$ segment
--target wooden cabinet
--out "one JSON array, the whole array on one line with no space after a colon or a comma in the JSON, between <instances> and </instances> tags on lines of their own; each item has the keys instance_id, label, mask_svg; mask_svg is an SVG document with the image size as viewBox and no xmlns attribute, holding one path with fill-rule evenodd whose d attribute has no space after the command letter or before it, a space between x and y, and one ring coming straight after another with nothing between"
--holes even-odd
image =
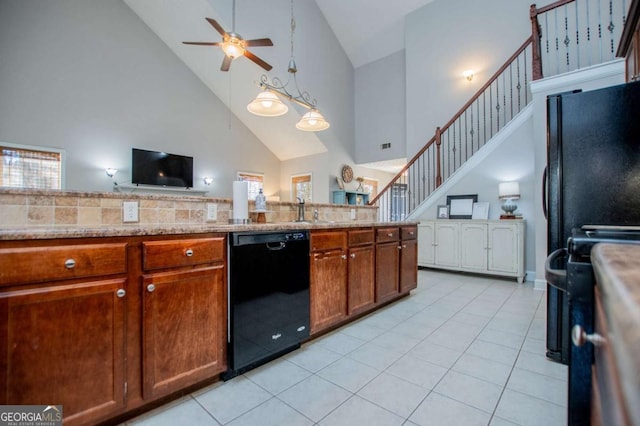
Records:
<instances>
[{"instance_id":1,"label":"wooden cabinet","mask_svg":"<svg viewBox=\"0 0 640 426\"><path fill-rule=\"evenodd\" d=\"M420 266L515 277L521 284L524 280L524 243L525 223L521 220L504 220L490 221L467 220L463 221L429 221L421 222L419 226L419 238L420 242L418 260Z\"/></svg>"},{"instance_id":2,"label":"wooden cabinet","mask_svg":"<svg viewBox=\"0 0 640 426\"><path fill-rule=\"evenodd\" d=\"M382 303L398 296L400 291L399 286L399 262L400 258L399 253L400 249L399 236L399 228L396 227L392 228L376 228L376 303Z\"/></svg>"},{"instance_id":3,"label":"wooden cabinet","mask_svg":"<svg viewBox=\"0 0 640 426\"><path fill-rule=\"evenodd\" d=\"M311 334L315 333L338 323L345 319L348 313L347 308L347 231L320 231L311 233L310 282L310 314Z\"/></svg>"},{"instance_id":4,"label":"wooden cabinet","mask_svg":"<svg viewBox=\"0 0 640 426\"><path fill-rule=\"evenodd\" d=\"M142 281L143 363L143 394L145 399L162 396L199 382L225 370L226 320L227 313L225 248L227 240L223 237L214 238L143 242L143 268L157 272L144 273Z\"/></svg>"},{"instance_id":5,"label":"wooden cabinet","mask_svg":"<svg viewBox=\"0 0 640 426\"><path fill-rule=\"evenodd\" d=\"M408 293L413 289L417 288L417 227L413 226L400 227L401 241L399 279L400 293Z\"/></svg>"},{"instance_id":6,"label":"wooden cabinet","mask_svg":"<svg viewBox=\"0 0 640 426\"><path fill-rule=\"evenodd\" d=\"M125 316L127 290L126 264L127 243L111 244L42 245L29 247L11 247L4 244L0 250L0 345L4 349L0 354L0 404L60 404L64 406L64 425L89 424L123 408L125 404Z\"/></svg>"},{"instance_id":7,"label":"wooden cabinet","mask_svg":"<svg viewBox=\"0 0 640 426\"><path fill-rule=\"evenodd\" d=\"M348 239L349 243L348 256L348 315L354 315L372 308L375 304L375 241L374 232L372 228L360 230L352 230L348 231Z\"/></svg>"}]
</instances>

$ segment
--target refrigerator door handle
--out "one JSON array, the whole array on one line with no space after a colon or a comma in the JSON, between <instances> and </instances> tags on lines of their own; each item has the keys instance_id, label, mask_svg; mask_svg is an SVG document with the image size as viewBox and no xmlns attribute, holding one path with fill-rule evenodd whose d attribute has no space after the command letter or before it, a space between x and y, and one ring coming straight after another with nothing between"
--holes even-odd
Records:
<instances>
[{"instance_id":1,"label":"refrigerator door handle","mask_svg":"<svg viewBox=\"0 0 640 426\"><path fill-rule=\"evenodd\" d=\"M547 188L547 166L544 167L542 178L542 208L545 219L549 220L548 219L548 209Z\"/></svg>"},{"instance_id":2,"label":"refrigerator door handle","mask_svg":"<svg viewBox=\"0 0 640 426\"><path fill-rule=\"evenodd\" d=\"M545 278L549 284L565 292L567 291L567 278L566 263L564 269L556 269L552 266L557 263L561 258L566 258L568 252L566 248L560 248L551 253L547 258L545 262Z\"/></svg>"}]
</instances>

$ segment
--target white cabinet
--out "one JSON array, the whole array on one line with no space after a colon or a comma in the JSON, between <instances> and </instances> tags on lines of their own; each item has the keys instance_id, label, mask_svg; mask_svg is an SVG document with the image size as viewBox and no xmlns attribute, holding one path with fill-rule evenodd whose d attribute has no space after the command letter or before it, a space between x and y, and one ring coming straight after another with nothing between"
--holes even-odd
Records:
<instances>
[{"instance_id":1,"label":"white cabinet","mask_svg":"<svg viewBox=\"0 0 640 426\"><path fill-rule=\"evenodd\" d=\"M524 279L524 244L525 222L521 220L496 220L492 221L474 220L437 220L435 221L422 221L418 227L418 235L419 245L418 262L419 266L516 277L521 284Z\"/></svg>"}]
</instances>

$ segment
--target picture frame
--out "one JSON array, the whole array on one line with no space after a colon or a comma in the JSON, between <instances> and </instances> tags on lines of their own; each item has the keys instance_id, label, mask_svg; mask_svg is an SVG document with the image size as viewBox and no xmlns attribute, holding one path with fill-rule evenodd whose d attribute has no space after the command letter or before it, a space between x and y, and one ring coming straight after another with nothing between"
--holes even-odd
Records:
<instances>
[{"instance_id":1,"label":"picture frame","mask_svg":"<svg viewBox=\"0 0 640 426\"><path fill-rule=\"evenodd\" d=\"M437 213L436 215L437 219L448 219L449 217L449 206L447 205L438 205L437 208Z\"/></svg>"},{"instance_id":2,"label":"picture frame","mask_svg":"<svg viewBox=\"0 0 640 426\"><path fill-rule=\"evenodd\" d=\"M489 209L490 203L488 202L477 202L473 204L473 206L472 219L483 220L488 220L489 214Z\"/></svg>"},{"instance_id":3,"label":"picture frame","mask_svg":"<svg viewBox=\"0 0 640 426\"><path fill-rule=\"evenodd\" d=\"M449 207L449 219L471 219L473 212L473 204L477 202L477 194L471 194L467 195L447 195L447 204Z\"/></svg>"}]
</instances>

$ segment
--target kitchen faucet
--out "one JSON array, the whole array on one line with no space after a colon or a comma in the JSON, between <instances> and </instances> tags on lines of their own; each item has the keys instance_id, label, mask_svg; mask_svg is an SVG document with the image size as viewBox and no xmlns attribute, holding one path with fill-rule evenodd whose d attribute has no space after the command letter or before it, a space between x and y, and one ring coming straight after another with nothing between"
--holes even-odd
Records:
<instances>
[{"instance_id":1,"label":"kitchen faucet","mask_svg":"<svg viewBox=\"0 0 640 426\"><path fill-rule=\"evenodd\" d=\"M300 197L296 197L299 203L298 204L298 217L296 221L299 222L303 222L305 221L304 214L305 200Z\"/></svg>"}]
</instances>

